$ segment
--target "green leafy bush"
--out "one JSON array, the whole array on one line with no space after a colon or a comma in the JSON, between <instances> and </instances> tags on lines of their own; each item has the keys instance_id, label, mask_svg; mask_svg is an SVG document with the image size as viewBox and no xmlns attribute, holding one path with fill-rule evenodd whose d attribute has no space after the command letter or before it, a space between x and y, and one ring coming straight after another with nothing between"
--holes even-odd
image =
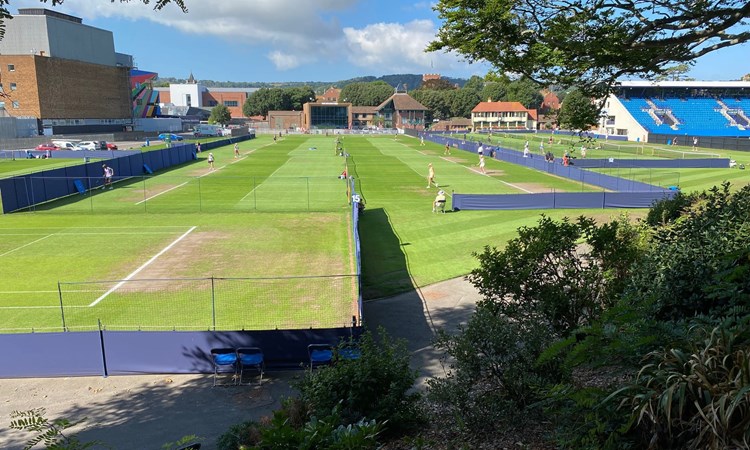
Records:
<instances>
[{"instance_id":1,"label":"green leafy bush","mask_svg":"<svg viewBox=\"0 0 750 450\"><path fill-rule=\"evenodd\" d=\"M67 435L64 431L83 422L85 419L75 422L69 420L64 418L50 420L45 417L46 411L44 408L38 408L25 411L12 411L11 418L10 428L35 433L35 436L28 440L24 446L24 450L28 450L34 447L38 444L44 445L46 449L59 450L81 450L93 448L98 445L102 445L100 441L85 442L81 442L76 435Z\"/></svg>"},{"instance_id":2,"label":"green leafy bush","mask_svg":"<svg viewBox=\"0 0 750 450\"><path fill-rule=\"evenodd\" d=\"M221 436L217 444L218 450L266 450L289 449L307 450L326 449L337 450L374 449L379 447L378 439L385 425L374 420L361 420L356 423L343 425L340 410L337 406L325 417L319 418L312 416L304 424L296 424L290 418L289 402L285 407L274 412L271 418L260 423L250 421L233 426L228 432Z\"/></svg>"},{"instance_id":3,"label":"green leafy bush","mask_svg":"<svg viewBox=\"0 0 750 450\"><path fill-rule=\"evenodd\" d=\"M691 318L698 314L721 316L736 305L750 305L750 226L750 185L734 193L729 192L729 184L725 183L721 188L715 188L700 196L700 201L678 220L668 226L658 228L653 235L652 244L634 269L632 279L625 299L628 303L641 305L648 308L644 313L662 321L673 321Z\"/></svg>"},{"instance_id":4,"label":"green leafy bush","mask_svg":"<svg viewBox=\"0 0 750 450\"><path fill-rule=\"evenodd\" d=\"M639 256L641 242L638 231L625 219L598 226L593 219L581 217L575 222L565 219L557 222L543 215L536 227L523 227L518 230L519 236L509 241L503 251L489 246L476 256L480 267L472 271L468 278L483 296L483 302L492 302L500 308L499 313L520 322L541 321L548 325L556 335L567 336L579 327L591 324L605 308L611 305L624 287L624 281L632 264Z\"/></svg>"},{"instance_id":5,"label":"green leafy bush","mask_svg":"<svg viewBox=\"0 0 750 450\"><path fill-rule=\"evenodd\" d=\"M696 330L700 334L709 334L688 349L674 348L664 351L650 353L633 386L616 392L612 397L625 396L620 405L631 410L633 419L644 436L643 445L656 445L661 448L713 449L726 448L748 448L750 443L750 320L747 316L738 325L730 328L716 327L708 333L702 329Z\"/></svg>"},{"instance_id":6,"label":"green leafy bush","mask_svg":"<svg viewBox=\"0 0 750 450\"><path fill-rule=\"evenodd\" d=\"M333 365L308 371L296 386L300 393L300 397L309 407L313 415L322 416L329 413L336 407L340 407L343 423L355 423L365 418L380 421L389 421L391 429L400 426L407 426L417 419L415 406L419 395L410 391L418 374L409 367L409 355L404 343L392 341L384 330L380 330L378 343L373 337L371 332L364 333L359 342L360 358L351 360L337 360Z\"/></svg>"},{"instance_id":7,"label":"green leafy bush","mask_svg":"<svg viewBox=\"0 0 750 450\"><path fill-rule=\"evenodd\" d=\"M550 361L541 366L536 363L538 356L551 342L552 334L544 325L533 322L521 323L498 314L498 309L494 303L479 304L475 313L466 325L461 327L456 335L441 333L436 343L437 347L444 350L449 357L451 370L445 378L428 380L430 398L440 405L441 414L449 414L462 432L474 432L504 424L517 424L530 414L527 406L539 400L538 393L540 387L559 380L558 361Z\"/></svg>"}]
</instances>

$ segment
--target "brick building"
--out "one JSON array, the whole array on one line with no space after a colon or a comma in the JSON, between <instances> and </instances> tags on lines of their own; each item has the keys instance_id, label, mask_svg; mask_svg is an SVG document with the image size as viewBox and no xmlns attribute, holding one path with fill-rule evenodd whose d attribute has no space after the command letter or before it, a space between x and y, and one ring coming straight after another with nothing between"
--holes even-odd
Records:
<instances>
[{"instance_id":1,"label":"brick building","mask_svg":"<svg viewBox=\"0 0 750 450\"><path fill-rule=\"evenodd\" d=\"M154 88L159 94L159 105L163 110L176 115L184 115L191 108L199 108L204 109L209 113L212 108L220 104L227 107L233 119L245 119L242 109L245 102L251 93L255 92L259 88L227 88L207 87L197 81L191 73L186 83L174 83L167 87L160 87Z\"/></svg>"},{"instance_id":2,"label":"brick building","mask_svg":"<svg viewBox=\"0 0 750 450\"><path fill-rule=\"evenodd\" d=\"M114 52L114 40L111 32L84 25L79 18L40 8L20 9L14 19L5 21L6 31L5 38L0 41L0 85L3 95L0 104L11 117L34 117L38 120L39 132L53 133L102 132L120 131L132 125L132 113L129 71L132 66L132 57Z\"/></svg>"}]
</instances>

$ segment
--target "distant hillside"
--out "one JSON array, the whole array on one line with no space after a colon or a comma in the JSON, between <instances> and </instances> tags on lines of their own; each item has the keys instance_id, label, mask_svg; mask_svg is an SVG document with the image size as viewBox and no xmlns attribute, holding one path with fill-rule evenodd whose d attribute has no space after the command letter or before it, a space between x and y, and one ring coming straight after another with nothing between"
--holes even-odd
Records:
<instances>
[{"instance_id":1,"label":"distant hillside","mask_svg":"<svg viewBox=\"0 0 750 450\"><path fill-rule=\"evenodd\" d=\"M321 93L332 86L340 88L352 83L363 82L384 81L395 88L399 86L403 87L406 86L408 90L418 89L422 83L422 74L397 74L395 75L387 75L379 77L369 76L358 77L346 80L334 81L278 82L240 82L228 81L198 80L201 84L207 87L234 88L272 88L302 86L309 86L316 92ZM184 84L188 80L170 77L158 78L154 81L154 85L166 87L170 84ZM455 78L445 77L449 81L462 87L468 80Z\"/></svg>"}]
</instances>

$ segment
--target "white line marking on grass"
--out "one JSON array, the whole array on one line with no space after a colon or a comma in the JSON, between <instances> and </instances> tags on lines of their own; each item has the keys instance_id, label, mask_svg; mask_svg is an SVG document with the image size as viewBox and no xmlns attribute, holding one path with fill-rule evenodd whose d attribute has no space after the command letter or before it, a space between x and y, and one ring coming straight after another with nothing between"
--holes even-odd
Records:
<instances>
[{"instance_id":1,"label":"white line marking on grass","mask_svg":"<svg viewBox=\"0 0 750 450\"><path fill-rule=\"evenodd\" d=\"M9 309L60 309L60 308L59 304L54 306L6 306L0 307L0 310ZM82 308L86 306L67 306L66 304L65 308Z\"/></svg>"},{"instance_id":2,"label":"white line marking on grass","mask_svg":"<svg viewBox=\"0 0 750 450\"><path fill-rule=\"evenodd\" d=\"M33 244L50 237L56 234L53 233L45 236L41 238L28 243L8 251L2 254L0 254L0 257L2 257L21 249Z\"/></svg>"},{"instance_id":3,"label":"white line marking on grass","mask_svg":"<svg viewBox=\"0 0 750 450\"><path fill-rule=\"evenodd\" d=\"M90 304L87 306L92 307L121 287L125 282L129 280L167 251L183 239L195 229L198 227L194 226L187 231L167 246L130 274L124 279L111 288Z\"/></svg>"},{"instance_id":4,"label":"white line marking on grass","mask_svg":"<svg viewBox=\"0 0 750 450\"><path fill-rule=\"evenodd\" d=\"M197 178L201 178L210 174L215 173L220 170L228 166L226 165L225 165L212 170L204 174L197 177Z\"/></svg>"},{"instance_id":5,"label":"white line marking on grass","mask_svg":"<svg viewBox=\"0 0 750 450\"><path fill-rule=\"evenodd\" d=\"M135 203L135 205L138 205L143 203L165 193L183 186L187 184L189 182L183 182L183 183L156 194L152 196Z\"/></svg>"},{"instance_id":6,"label":"white line marking on grass","mask_svg":"<svg viewBox=\"0 0 750 450\"><path fill-rule=\"evenodd\" d=\"M58 290L35 290L33 291L0 291L0 295L7 294L15 294L13 295L22 294L28 294L51 293L58 293ZM99 290L70 290L66 292L75 292L79 293L83 292L84 293L96 292Z\"/></svg>"},{"instance_id":7,"label":"white line marking on grass","mask_svg":"<svg viewBox=\"0 0 750 450\"><path fill-rule=\"evenodd\" d=\"M243 201L255 191L259 185L255 185L247 194L240 199L240 203L241 202ZM283 164L277 168L274 172L270 174L267 178L268 179L274 176L284 165Z\"/></svg>"}]
</instances>

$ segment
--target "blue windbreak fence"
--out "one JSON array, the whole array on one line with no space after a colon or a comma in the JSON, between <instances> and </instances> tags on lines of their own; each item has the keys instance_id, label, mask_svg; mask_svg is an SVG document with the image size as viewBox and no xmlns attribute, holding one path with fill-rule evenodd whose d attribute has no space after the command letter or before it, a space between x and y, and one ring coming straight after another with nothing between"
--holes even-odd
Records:
<instances>
[{"instance_id":1,"label":"blue windbreak fence","mask_svg":"<svg viewBox=\"0 0 750 450\"><path fill-rule=\"evenodd\" d=\"M491 210L567 208L646 208L663 199L673 197L677 191L672 189L601 173L584 170L595 168L629 169L646 168L729 168L729 159L723 158L650 160L650 159L631 160L623 159L574 159L571 165L563 166L559 157L553 162L548 162L540 155L534 153L525 158L522 152L497 146L493 146L444 135L426 133L424 137L432 141L476 154L479 146L483 144L485 156L491 156L499 160L523 166L615 192L577 193L507 194L492 195L452 193L452 208L457 209L472 209Z\"/></svg>"},{"instance_id":2,"label":"blue windbreak fence","mask_svg":"<svg viewBox=\"0 0 750 450\"><path fill-rule=\"evenodd\" d=\"M103 185L102 166L105 163L114 169L116 181L148 173L147 168L155 172L197 159L195 144L189 143L155 151L141 152L107 160L48 170L4 179L0 180L0 196L4 213L33 208L35 205L79 193L76 181L83 185L85 190L95 189ZM201 144L201 150L208 150L253 138L253 134Z\"/></svg>"}]
</instances>

